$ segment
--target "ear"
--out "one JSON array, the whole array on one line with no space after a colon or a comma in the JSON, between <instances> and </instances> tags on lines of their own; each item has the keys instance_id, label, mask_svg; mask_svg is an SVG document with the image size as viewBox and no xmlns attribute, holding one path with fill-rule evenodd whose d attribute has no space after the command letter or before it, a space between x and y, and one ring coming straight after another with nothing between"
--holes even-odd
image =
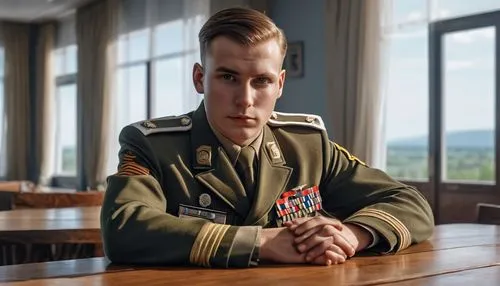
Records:
<instances>
[{"instance_id":1,"label":"ear","mask_svg":"<svg viewBox=\"0 0 500 286\"><path fill-rule=\"evenodd\" d=\"M279 89L277 98L280 98L282 95L282 93L284 85L286 74L286 70L284 69L282 69L279 75L278 81L278 85Z\"/></svg>"},{"instance_id":2,"label":"ear","mask_svg":"<svg viewBox=\"0 0 500 286\"><path fill-rule=\"evenodd\" d=\"M196 90L199 94L203 94L204 92L204 87L203 83L204 75L204 70L202 66L198 63L195 63L193 67L193 74L192 72L193 83Z\"/></svg>"}]
</instances>

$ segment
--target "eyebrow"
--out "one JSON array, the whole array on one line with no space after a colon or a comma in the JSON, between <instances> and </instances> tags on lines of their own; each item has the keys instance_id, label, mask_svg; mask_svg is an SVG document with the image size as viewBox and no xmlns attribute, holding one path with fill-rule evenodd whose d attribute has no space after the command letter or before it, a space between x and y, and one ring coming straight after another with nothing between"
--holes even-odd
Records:
<instances>
[{"instance_id":1,"label":"eyebrow","mask_svg":"<svg viewBox=\"0 0 500 286\"><path fill-rule=\"evenodd\" d=\"M262 73L260 74L259 74L255 77L265 77L274 78L274 75L269 73Z\"/></svg>"},{"instance_id":2,"label":"eyebrow","mask_svg":"<svg viewBox=\"0 0 500 286\"><path fill-rule=\"evenodd\" d=\"M216 70L216 72L225 73L229 73L237 75L239 75L239 72L236 71L225 67L218 67Z\"/></svg>"},{"instance_id":3,"label":"eyebrow","mask_svg":"<svg viewBox=\"0 0 500 286\"><path fill-rule=\"evenodd\" d=\"M219 73L227 73L236 75L240 75L241 74L237 71L226 67L218 67L215 71ZM272 78L274 77L273 74L267 73L262 73L255 76L256 77L267 77Z\"/></svg>"}]
</instances>

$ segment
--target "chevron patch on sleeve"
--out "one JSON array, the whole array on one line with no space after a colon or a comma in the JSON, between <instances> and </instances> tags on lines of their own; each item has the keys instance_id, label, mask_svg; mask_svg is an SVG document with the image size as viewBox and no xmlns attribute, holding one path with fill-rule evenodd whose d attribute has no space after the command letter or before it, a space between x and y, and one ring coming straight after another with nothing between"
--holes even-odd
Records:
<instances>
[{"instance_id":1,"label":"chevron patch on sleeve","mask_svg":"<svg viewBox=\"0 0 500 286\"><path fill-rule=\"evenodd\" d=\"M147 168L138 163L137 164L136 155L133 154L129 152L128 152L123 155L123 156L119 165L117 175L120 176L130 176L145 175L149 175L151 171Z\"/></svg>"}]
</instances>

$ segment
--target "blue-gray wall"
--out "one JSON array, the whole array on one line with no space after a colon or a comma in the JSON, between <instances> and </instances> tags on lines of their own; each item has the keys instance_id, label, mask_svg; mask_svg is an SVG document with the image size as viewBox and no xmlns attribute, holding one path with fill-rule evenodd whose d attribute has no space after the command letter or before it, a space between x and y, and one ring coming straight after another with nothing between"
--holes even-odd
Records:
<instances>
[{"instance_id":1,"label":"blue-gray wall","mask_svg":"<svg viewBox=\"0 0 500 286\"><path fill-rule=\"evenodd\" d=\"M286 78L283 95L278 102L276 111L302 113L312 113L322 116L328 130L331 130L327 123L326 104L326 93L325 34L325 14L326 0L270 0L268 3L271 17L280 28L284 30L289 42L300 41L304 41L304 76L301 78Z\"/></svg>"}]
</instances>

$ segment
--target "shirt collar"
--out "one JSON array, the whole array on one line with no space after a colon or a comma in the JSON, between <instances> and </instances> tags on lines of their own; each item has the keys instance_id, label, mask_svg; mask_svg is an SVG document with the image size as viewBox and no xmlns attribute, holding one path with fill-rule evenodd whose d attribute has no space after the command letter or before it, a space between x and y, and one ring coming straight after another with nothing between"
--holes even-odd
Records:
<instances>
[{"instance_id":1,"label":"shirt collar","mask_svg":"<svg viewBox=\"0 0 500 286\"><path fill-rule=\"evenodd\" d=\"M221 144L228 156L233 166L235 166L237 159L242 147L246 146L240 146L236 144L216 130L210 123L208 120L207 120L211 129L218 140ZM263 138L263 131L262 129L258 136L248 145L254 149L256 158L257 159L259 158L259 154L260 148L262 144Z\"/></svg>"}]
</instances>

